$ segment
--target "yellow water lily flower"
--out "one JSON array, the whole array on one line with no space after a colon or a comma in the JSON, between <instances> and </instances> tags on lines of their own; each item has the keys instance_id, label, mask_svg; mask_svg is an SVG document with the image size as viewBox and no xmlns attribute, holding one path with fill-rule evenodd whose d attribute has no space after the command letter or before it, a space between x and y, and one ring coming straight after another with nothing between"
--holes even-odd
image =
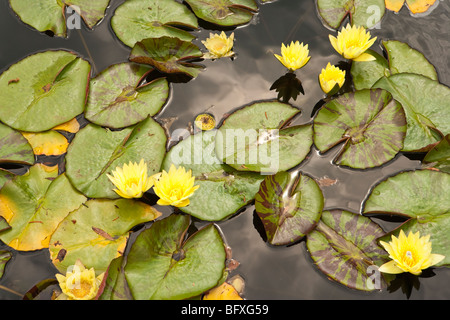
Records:
<instances>
[{"instance_id":1,"label":"yellow water lily flower","mask_svg":"<svg viewBox=\"0 0 450 320\"><path fill-rule=\"evenodd\" d=\"M367 32L364 27L350 26L352 25L348 24L338 33L337 37L330 35L329 36L330 41L334 49L345 58L355 61L370 61L375 60L375 57L365 52L373 45L377 38L378 37L371 38L370 32Z\"/></svg>"},{"instance_id":2,"label":"yellow water lily flower","mask_svg":"<svg viewBox=\"0 0 450 320\"><path fill-rule=\"evenodd\" d=\"M382 265L379 269L380 272L395 274L404 272L408 272L417 275L421 274L422 270L426 269L431 266L436 264L443 260L445 256L438 254L432 254L432 244L429 240L430 236L429 235L421 237L419 232L414 233L410 232L407 237L402 229L398 238L394 236L391 237L392 240L388 243L381 241L380 242L389 254L389 256L392 260Z\"/></svg>"},{"instance_id":3,"label":"yellow water lily flower","mask_svg":"<svg viewBox=\"0 0 450 320\"><path fill-rule=\"evenodd\" d=\"M160 198L157 203L160 205L171 205L177 207L183 207L189 205L190 201L189 199L199 187L199 185L194 185L195 181L195 177L192 176L192 170L186 171L184 167L179 167L177 168L172 164L168 172L163 170L158 180L156 180L153 189L156 195Z\"/></svg>"},{"instance_id":4,"label":"yellow water lily flower","mask_svg":"<svg viewBox=\"0 0 450 320\"><path fill-rule=\"evenodd\" d=\"M97 295L105 273L103 273L96 277L94 268L86 269L82 262L78 259L73 267L67 271L65 276L61 274L55 274L62 292L57 298L59 300L93 300Z\"/></svg>"},{"instance_id":5,"label":"yellow water lily flower","mask_svg":"<svg viewBox=\"0 0 450 320\"><path fill-rule=\"evenodd\" d=\"M223 30L220 35L218 34L214 34L210 33L210 37L205 40L202 40L202 42L209 52L205 53L204 56L205 59L217 59L223 57L230 57L234 55L234 53L232 50L234 43L234 32L228 38Z\"/></svg>"},{"instance_id":6,"label":"yellow water lily flower","mask_svg":"<svg viewBox=\"0 0 450 320\"><path fill-rule=\"evenodd\" d=\"M304 45L298 41L291 41L290 45L286 46L282 42L281 51L281 55L274 54L275 57L287 68L291 71L294 71L303 67L310 59L309 53L308 44Z\"/></svg>"},{"instance_id":7,"label":"yellow water lily flower","mask_svg":"<svg viewBox=\"0 0 450 320\"><path fill-rule=\"evenodd\" d=\"M113 189L118 195L124 198L138 198L142 197L144 193L152 187L157 176L158 175L154 175L148 178L147 171L147 166L142 158L139 164L130 161L128 165L124 163L123 168L119 167L112 171L112 175L106 174L110 181L114 184L117 189Z\"/></svg>"},{"instance_id":8,"label":"yellow water lily flower","mask_svg":"<svg viewBox=\"0 0 450 320\"><path fill-rule=\"evenodd\" d=\"M337 83L340 89L343 85L345 81L345 77L346 73L345 70L342 70L335 66L328 63L325 69L322 69L322 70L319 76L319 82L322 89L325 93L329 93L335 86Z\"/></svg>"}]
</instances>

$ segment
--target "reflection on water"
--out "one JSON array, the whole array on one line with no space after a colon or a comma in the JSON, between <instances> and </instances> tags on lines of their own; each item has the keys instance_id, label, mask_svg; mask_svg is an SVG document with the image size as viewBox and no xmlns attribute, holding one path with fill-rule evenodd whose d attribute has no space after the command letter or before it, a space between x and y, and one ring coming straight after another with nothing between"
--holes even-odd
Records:
<instances>
[{"instance_id":1,"label":"reflection on water","mask_svg":"<svg viewBox=\"0 0 450 320\"><path fill-rule=\"evenodd\" d=\"M311 60L307 65L294 73L301 81L305 94L300 94L289 102L303 111L293 124L301 124L311 122L316 104L324 97L318 82L318 75L328 62L337 65L341 60L329 43L328 36L332 32L323 26L318 19L313 1L278 0L260 6L260 12L250 24L234 29L236 58L200 62L206 67L197 78L185 83L171 83L171 96L166 106L158 116L161 121L171 119L170 131L187 127L197 114L207 112L215 116L217 120L233 110L257 100L276 99L279 92L270 89L275 81L285 74L286 70L272 54L279 53L281 44L298 40L309 45ZM246 281L245 298L252 299L406 299L401 287L391 292L365 294L333 283L314 267L303 240L291 246L273 247L264 242L253 205L226 221L218 222L233 253L233 258L241 263L236 270ZM0 73L15 62L36 51L65 48L77 52L93 64L93 76L110 65L128 60L129 49L113 37L109 21L114 11L123 0L113 0L102 23L93 30L70 30L68 39L52 38L37 32L20 22L10 10L6 0L0 3ZM374 184L389 175L419 167L420 162L401 155L379 168L359 171L333 165L332 160L339 151L339 145L323 155L313 148L307 160L297 168L318 180L324 193L326 208L340 208L359 213L362 201ZM440 82L450 85L450 61L447 54L450 49L448 38L450 19L450 2L442 1L428 16L420 18L412 17L405 6L398 15L388 11L381 23L381 29L372 29L372 35L379 37L374 48L379 51L379 40L395 39L406 42L423 53L437 69ZM16 253L8 266L0 284L22 293L26 291L40 280L52 277L56 271L49 261L46 250L28 253ZM449 282L450 274L448 269L438 269L433 277L420 279L420 288L411 290L411 299L441 299L450 297L450 287L441 284ZM195 31L197 45L202 48L201 41L208 37L211 30ZM0 291L0 299L18 299L14 294ZM384 228L392 228L396 223L378 220Z\"/></svg>"}]
</instances>

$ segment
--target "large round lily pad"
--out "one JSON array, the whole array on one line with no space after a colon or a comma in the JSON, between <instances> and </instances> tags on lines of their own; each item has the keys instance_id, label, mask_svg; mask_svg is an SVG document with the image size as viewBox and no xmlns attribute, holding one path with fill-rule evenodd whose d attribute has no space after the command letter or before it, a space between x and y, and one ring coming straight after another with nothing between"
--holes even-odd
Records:
<instances>
[{"instance_id":1,"label":"large round lily pad","mask_svg":"<svg viewBox=\"0 0 450 320\"><path fill-rule=\"evenodd\" d=\"M430 63L422 53L412 48L406 43L394 40L382 41L383 48L387 55L388 59L369 49L369 53L374 56L377 60L361 62L355 61L352 62L351 71L353 82L357 90L366 89L370 89L376 81L384 76L388 76L399 73L411 73L420 74L435 80L439 80L434 66Z\"/></svg>"},{"instance_id":2,"label":"large round lily pad","mask_svg":"<svg viewBox=\"0 0 450 320\"><path fill-rule=\"evenodd\" d=\"M4 162L8 163L13 162L11 163L33 164L35 160L33 150L31 146L21 133L1 123L0 124L0 163Z\"/></svg>"},{"instance_id":3,"label":"large round lily pad","mask_svg":"<svg viewBox=\"0 0 450 320\"><path fill-rule=\"evenodd\" d=\"M386 288L386 282L382 275L377 270L380 265L387 261L387 254L378 244L377 239L384 235L384 231L375 223L366 217L343 210L337 210L323 211L321 219L315 229L307 235L307 247L315 264L327 277L336 281L350 288L365 291L380 290Z\"/></svg>"},{"instance_id":4,"label":"large round lily pad","mask_svg":"<svg viewBox=\"0 0 450 320\"><path fill-rule=\"evenodd\" d=\"M90 198L108 198L112 199L120 197L113 191L115 187L106 175L119 166L121 167L131 161L139 163L142 158L147 164L149 176L159 172L166 150L166 135L164 130L152 117L148 118L131 127L127 127L121 130L115 131L92 124L89 124L78 132L68 148L66 156L66 172L67 176L76 188Z\"/></svg>"},{"instance_id":5,"label":"large round lily pad","mask_svg":"<svg viewBox=\"0 0 450 320\"><path fill-rule=\"evenodd\" d=\"M127 261L124 270L131 292L136 300L153 300L184 299L196 296L218 285L224 274L226 257L225 246L219 230L214 224L207 225L185 240L185 236L190 223L190 216L173 214L162 220L157 221L149 228L140 233L127 255Z\"/></svg>"},{"instance_id":6,"label":"large round lily pad","mask_svg":"<svg viewBox=\"0 0 450 320\"><path fill-rule=\"evenodd\" d=\"M127 46L132 47L138 42L146 38L158 38L163 36L180 38L181 40L190 41L196 38L183 28L197 29L198 25L197 18L186 6L174 0L128 0L119 6L111 20L111 25L118 38Z\"/></svg>"},{"instance_id":7,"label":"large round lily pad","mask_svg":"<svg viewBox=\"0 0 450 320\"><path fill-rule=\"evenodd\" d=\"M30 168L29 172L21 176L17 176L13 179L5 184L0 191L0 215L7 221L11 228L5 231L0 234L0 239L16 250L27 251L36 250L49 247L49 243L50 237L63 219L72 211L78 208L86 199L83 195L74 189L67 178L64 174L57 176L58 172L57 167L47 167L41 164L37 164Z\"/></svg>"},{"instance_id":8,"label":"large round lily pad","mask_svg":"<svg viewBox=\"0 0 450 320\"><path fill-rule=\"evenodd\" d=\"M237 110L227 117L217 131L216 142L216 154L220 160L239 171L250 171L271 174L281 171L289 170L304 160L310 151L312 144L312 128L310 124L298 126L286 127L289 121L301 111L287 104L274 101L264 101L249 105Z\"/></svg>"},{"instance_id":9,"label":"large round lily pad","mask_svg":"<svg viewBox=\"0 0 450 320\"><path fill-rule=\"evenodd\" d=\"M320 219L324 203L323 195L317 183L309 177L303 174L296 172L278 172L277 174L266 177L261 184L258 192L255 197L255 208L256 212L262 221L265 229L268 242L274 245L284 245L292 243L299 240L304 237L307 233L313 229Z\"/></svg>"},{"instance_id":10,"label":"large round lily pad","mask_svg":"<svg viewBox=\"0 0 450 320\"><path fill-rule=\"evenodd\" d=\"M381 90L363 90L344 94L327 103L320 109L314 120L314 143L321 152L325 152L344 141L345 143L341 151L334 160L337 164L359 169L363 169L382 165L395 157L402 148L406 130L406 119L401 105L394 100L388 92Z\"/></svg>"},{"instance_id":11,"label":"large round lily pad","mask_svg":"<svg viewBox=\"0 0 450 320\"><path fill-rule=\"evenodd\" d=\"M190 42L181 40L175 37L168 37L164 36L159 38L147 38L137 42L133 47L129 59L134 62L141 64L147 64L152 66L164 73L182 73L194 78L196 77L203 66L190 62L192 59L201 58L203 55L198 46Z\"/></svg>"},{"instance_id":12,"label":"large round lily pad","mask_svg":"<svg viewBox=\"0 0 450 320\"><path fill-rule=\"evenodd\" d=\"M169 88L167 80L163 78L157 79L149 83L145 82L141 83L147 74L153 70L152 67L125 62L111 66L102 72L90 81L90 91L85 112L85 117L91 122L103 126L114 128L120 128L136 124L149 116L153 116L158 113L167 100L169 93Z\"/></svg>"},{"instance_id":13,"label":"large round lily pad","mask_svg":"<svg viewBox=\"0 0 450 320\"><path fill-rule=\"evenodd\" d=\"M450 100L450 88L434 80L422 75L407 73L399 73L388 77L384 77L377 81L372 87L379 88L389 91L392 95L394 99L401 103L406 115L407 121L407 130L402 151L428 151L431 147L442 139L442 137L450 133Z\"/></svg>"},{"instance_id":14,"label":"large round lily pad","mask_svg":"<svg viewBox=\"0 0 450 320\"><path fill-rule=\"evenodd\" d=\"M65 37L67 34L67 30L73 27L81 27L75 19L83 18L88 28L92 29L104 16L105 12L110 0L98 0L94 1L88 0L35 0L31 1L25 0L9 0L11 8L13 9L23 22L42 32L49 31L53 32L57 36ZM68 28L66 25L66 8L71 7L71 13L67 20ZM72 17L76 13L80 16Z\"/></svg>"},{"instance_id":15,"label":"large round lily pad","mask_svg":"<svg viewBox=\"0 0 450 320\"><path fill-rule=\"evenodd\" d=\"M84 111L87 92L89 82L90 64L85 60L70 52L59 50L57 51L47 51L31 55L13 65L0 76L0 120L13 128L23 131L37 132L45 131L70 120Z\"/></svg>"},{"instance_id":16,"label":"large round lily pad","mask_svg":"<svg viewBox=\"0 0 450 320\"><path fill-rule=\"evenodd\" d=\"M420 231L420 236L430 235L430 240L432 243L433 253L445 255L445 259L437 265L448 265L450 262L450 240L448 236L450 229L450 199L449 195L450 183L450 174L437 171L424 169L424 170L407 171L388 178L376 185L363 205L363 213L368 214L389 215L400 215L410 219L400 226L394 233L398 233L401 227L407 235L409 231L415 232Z\"/></svg>"},{"instance_id":17,"label":"large round lily pad","mask_svg":"<svg viewBox=\"0 0 450 320\"><path fill-rule=\"evenodd\" d=\"M85 266L94 268L97 274L104 272L113 259L123 254L131 229L139 224L154 220L161 215L156 209L142 202L130 199L119 199L115 200L101 199L93 199L87 201L81 206L66 216L60 223L49 240L50 257L53 263L61 273L65 273L68 267L73 266L78 258Z\"/></svg>"},{"instance_id":18,"label":"large round lily pad","mask_svg":"<svg viewBox=\"0 0 450 320\"><path fill-rule=\"evenodd\" d=\"M178 208L184 212L205 221L215 221L224 220L251 202L258 191L260 182L265 178L257 173L249 172L240 172L225 164L221 163L215 153L215 140L216 130L211 130L192 135L172 147L167 154L162 165L162 169L168 171L171 165L182 166L191 171L196 180L195 184L200 186L190 198L190 202L189 206Z\"/></svg>"},{"instance_id":19,"label":"large round lily pad","mask_svg":"<svg viewBox=\"0 0 450 320\"><path fill-rule=\"evenodd\" d=\"M203 20L222 26L232 26L241 25L249 22L258 10L258 6L255 0L186 0L186 1L192 9L197 17Z\"/></svg>"},{"instance_id":20,"label":"large round lily pad","mask_svg":"<svg viewBox=\"0 0 450 320\"><path fill-rule=\"evenodd\" d=\"M385 0L368 0L364 1L344 0L316 0L319 15L325 25L334 29L338 29L344 19L349 15L352 25L363 26L366 28L371 28L380 22L385 13Z\"/></svg>"}]
</instances>

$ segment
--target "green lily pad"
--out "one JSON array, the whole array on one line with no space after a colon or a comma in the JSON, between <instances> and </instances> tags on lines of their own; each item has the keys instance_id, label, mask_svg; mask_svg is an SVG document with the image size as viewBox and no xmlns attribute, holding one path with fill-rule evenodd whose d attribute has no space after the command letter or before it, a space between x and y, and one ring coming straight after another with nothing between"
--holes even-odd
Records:
<instances>
[{"instance_id":1,"label":"green lily pad","mask_svg":"<svg viewBox=\"0 0 450 320\"><path fill-rule=\"evenodd\" d=\"M125 276L123 269L126 260L123 255L113 259L108 267L104 288L101 294L98 299L101 300L132 300L133 298L129 289L128 284L126 281Z\"/></svg>"},{"instance_id":2,"label":"green lily pad","mask_svg":"<svg viewBox=\"0 0 450 320\"><path fill-rule=\"evenodd\" d=\"M442 137L450 133L450 100L450 88L425 76L416 74L404 73L400 73L387 77L383 77L374 84L373 88L380 88L390 92L396 101L400 102L405 112L407 120L407 130L402 151L428 151L431 147L442 139Z\"/></svg>"},{"instance_id":3,"label":"green lily pad","mask_svg":"<svg viewBox=\"0 0 450 320\"><path fill-rule=\"evenodd\" d=\"M323 211L321 219L314 230L307 235L307 240L306 245L316 266L329 278L350 288L365 291L380 290L386 288L386 282L382 275L377 271L377 267L387 261L387 255L383 248L378 245L377 239L384 235L384 231L375 223L366 217L343 210L337 210Z\"/></svg>"},{"instance_id":4,"label":"green lily pad","mask_svg":"<svg viewBox=\"0 0 450 320\"><path fill-rule=\"evenodd\" d=\"M110 0L98 0L94 1L86 0L36 0L32 1L22 0L9 0L11 7L23 22L31 26L40 32L51 31L57 36L65 37L67 34L67 30L65 12L67 7L71 7L73 12L76 11L85 22L88 28L92 29L99 21L103 19L107 7L108 7ZM70 18L69 15L68 24Z\"/></svg>"},{"instance_id":5,"label":"green lily pad","mask_svg":"<svg viewBox=\"0 0 450 320\"><path fill-rule=\"evenodd\" d=\"M189 5L197 17L203 20L222 26L232 26L241 25L249 22L258 10L257 3L253 0L185 0Z\"/></svg>"},{"instance_id":6,"label":"green lily pad","mask_svg":"<svg viewBox=\"0 0 450 320\"><path fill-rule=\"evenodd\" d=\"M0 278L2 278L4 273L5 268L7 263L11 258L12 257L12 253L10 251L6 250L0 250Z\"/></svg>"},{"instance_id":7,"label":"green lily pad","mask_svg":"<svg viewBox=\"0 0 450 320\"><path fill-rule=\"evenodd\" d=\"M89 81L90 65L87 61L70 52L60 50L58 51L47 51L31 55L16 63L0 75L0 99L2 103L0 110L0 120L11 127L21 131L37 132L49 130L56 126L66 122L83 113L85 104Z\"/></svg>"},{"instance_id":8,"label":"green lily pad","mask_svg":"<svg viewBox=\"0 0 450 320\"><path fill-rule=\"evenodd\" d=\"M263 223L269 243L275 245L284 245L292 243L301 239L309 232L313 229L320 219L324 203L323 195L317 183L312 179L304 174L293 172L278 172L277 174L266 177L261 184L258 192L255 197L255 210Z\"/></svg>"},{"instance_id":9,"label":"green lily pad","mask_svg":"<svg viewBox=\"0 0 450 320\"><path fill-rule=\"evenodd\" d=\"M450 199L448 191L450 188L450 174L427 169L403 172L388 178L375 186L366 200L363 205L363 214L396 215L404 216L410 219L399 227L406 232L407 235L409 231L415 232L420 231L420 236L430 235L430 240L433 245L433 253L443 254L446 258L437 265L448 265L450 262L450 240L448 236L450 228ZM395 233L398 233L400 229L397 229Z\"/></svg>"},{"instance_id":10,"label":"green lily pad","mask_svg":"<svg viewBox=\"0 0 450 320\"><path fill-rule=\"evenodd\" d=\"M438 80L438 76L434 66L430 63L422 53L412 48L408 44L395 40L381 41L388 58L388 61L382 56L375 52L369 49L368 52L376 58L376 60L363 62L353 61L351 69L352 78L356 89L358 90L371 88L375 82L384 76L388 77L392 74L403 73L413 73L423 75L433 80Z\"/></svg>"},{"instance_id":11,"label":"green lily pad","mask_svg":"<svg viewBox=\"0 0 450 320\"><path fill-rule=\"evenodd\" d=\"M326 26L334 29L338 29L344 19L348 16L350 17L350 21L352 25L362 26L366 28L371 28L380 22L385 13L385 0L368 0L364 1L344 0L315 0L319 15Z\"/></svg>"},{"instance_id":12,"label":"green lily pad","mask_svg":"<svg viewBox=\"0 0 450 320\"><path fill-rule=\"evenodd\" d=\"M334 160L337 164L359 169L369 168L379 166L393 159L402 148L406 130L406 119L400 104L395 101L388 92L381 90L363 90L344 94L327 103L320 109L314 120L314 143L321 152L325 152L344 141L345 143L341 151Z\"/></svg>"},{"instance_id":13,"label":"green lily pad","mask_svg":"<svg viewBox=\"0 0 450 320\"><path fill-rule=\"evenodd\" d=\"M238 110L229 115L218 129L216 140L216 151L217 157L230 166L240 171L250 171L271 174L281 171L286 171L302 162L308 154L312 145L312 126L309 124L298 126L286 127L287 123L301 111L285 103L270 101L253 103Z\"/></svg>"},{"instance_id":14,"label":"green lily pad","mask_svg":"<svg viewBox=\"0 0 450 320\"><path fill-rule=\"evenodd\" d=\"M147 164L149 176L159 172L166 150L166 135L164 130L153 118L149 117L134 126L115 131L93 124L89 124L78 132L68 148L66 156L66 174L74 186L88 197L93 198L105 198L114 199L120 197L113 191L115 187L106 175L119 166L121 167L131 161L139 163L142 158Z\"/></svg>"},{"instance_id":15,"label":"green lily pad","mask_svg":"<svg viewBox=\"0 0 450 320\"><path fill-rule=\"evenodd\" d=\"M0 239L14 249L24 251L29 251L47 248L49 244L50 237L61 221L72 211L78 208L86 199L85 197L74 189L64 174L57 176L58 172L56 167L50 168L40 164L36 164L25 174L21 176L17 176L6 184L0 191L0 200L2 203L0 210L0 214L9 224L11 228L0 233Z\"/></svg>"},{"instance_id":16,"label":"green lily pad","mask_svg":"<svg viewBox=\"0 0 450 320\"><path fill-rule=\"evenodd\" d=\"M156 209L142 202L129 199L110 200L106 199L93 199L87 201L76 210L72 211L60 223L49 240L50 258L57 269L64 274L70 266L74 265L77 259L81 260L84 265L89 268L93 267L97 274L105 272L113 259L123 254L131 229L139 224L154 220L161 215Z\"/></svg>"},{"instance_id":17,"label":"green lily pad","mask_svg":"<svg viewBox=\"0 0 450 320\"><path fill-rule=\"evenodd\" d=\"M162 37L158 38L147 38L136 43L132 49L130 55L129 60L140 64L147 64L152 66L164 73L182 73L194 78L198 75L203 66L190 62L192 59L201 58L203 54L197 45L190 42L184 41L174 37Z\"/></svg>"},{"instance_id":18,"label":"green lily pad","mask_svg":"<svg viewBox=\"0 0 450 320\"><path fill-rule=\"evenodd\" d=\"M217 159L215 151L215 142L216 130L212 130L202 132L192 135L181 141L169 150L163 162L162 169L168 171L171 165L182 166L191 171L196 180L194 184L200 186L190 198L190 202L189 206L178 208L182 211L204 221L217 221L226 219L254 200L255 194L258 192L259 186L264 177L256 173L250 172L240 172L227 165L222 163Z\"/></svg>"},{"instance_id":19,"label":"green lily pad","mask_svg":"<svg viewBox=\"0 0 450 320\"><path fill-rule=\"evenodd\" d=\"M450 173L450 134L448 134L435 146L427 153L423 160L427 167L432 167L444 172Z\"/></svg>"},{"instance_id":20,"label":"green lily pad","mask_svg":"<svg viewBox=\"0 0 450 320\"><path fill-rule=\"evenodd\" d=\"M34 164L35 160L33 150L31 146L21 133L1 123L0 124L0 163L4 162L7 163L19 163L23 164L30 165Z\"/></svg>"},{"instance_id":21,"label":"green lily pad","mask_svg":"<svg viewBox=\"0 0 450 320\"><path fill-rule=\"evenodd\" d=\"M157 0L128 0L119 6L111 20L111 25L113 30L119 39L127 46L134 47L135 43L147 38L172 37L176 37L182 40L189 41L193 40L195 37L187 31L182 28L198 29L197 17L184 5L174 0L167 0L163 1Z\"/></svg>"},{"instance_id":22,"label":"green lily pad","mask_svg":"<svg viewBox=\"0 0 450 320\"><path fill-rule=\"evenodd\" d=\"M148 83L141 83L148 73L154 69L150 67L127 62L111 66L102 72L90 81L90 91L85 112L85 117L91 122L102 126L106 126L112 128L120 128L136 124L149 116L153 116L160 111L167 99L169 94L169 88L167 80L163 78L157 79Z\"/></svg>"},{"instance_id":23,"label":"green lily pad","mask_svg":"<svg viewBox=\"0 0 450 320\"><path fill-rule=\"evenodd\" d=\"M6 182L12 179L15 175L11 172L2 168L0 168L0 190ZM1 227L0 229L1 231Z\"/></svg>"},{"instance_id":24,"label":"green lily pad","mask_svg":"<svg viewBox=\"0 0 450 320\"><path fill-rule=\"evenodd\" d=\"M184 299L196 296L216 286L222 278L226 267L225 263L226 257L225 246L219 230L214 224L209 224L185 240L185 236L190 223L190 216L173 214L164 219L154 222L152 226L140 233L127 255L127 262L124 268L126 278L133 296L137 300L153 300Z\"/></svg>"}]
</instances>

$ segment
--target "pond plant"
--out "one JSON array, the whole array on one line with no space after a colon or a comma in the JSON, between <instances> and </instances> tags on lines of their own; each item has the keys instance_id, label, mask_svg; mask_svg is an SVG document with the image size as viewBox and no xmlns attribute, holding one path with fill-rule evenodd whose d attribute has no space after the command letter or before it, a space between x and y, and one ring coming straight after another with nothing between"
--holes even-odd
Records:
<instances>
[{"instance_id":1,"label":"pond plant","mask_svg":"<svg viewBox=\"0 0 450 320\"><path fill-rule=\"evenodd\" d=\"M155 117L169 101L173 75L183 75L188 81L202 76L202 59L232 63L236 54L233 47L239 39L231 29L244 28L258 13L260 5L271 6L270 1L241 0L128 0L119 5L111 19L111 30L129 51L129 61L112 65L92 77L91 64L76 53L66 50L50 50L32 54L13 64L0 75L0 165L15 165L25 169L20 175L6 166L0 169L0 240L9 248L19 251L46 250L58 273L36 284L23 298L33 299L47 290L52 290L52 299L86 300L143 299L245 299L244 280L234 275L236 262L218 223L232 218L253 204L268 244L275 249L304 241L313 264L328 278L348 288L367 292L385 290L401 271L417 275L430 267L448 267L450 263L449 217L450 159L450 89L438 81L436 70L421 52L398 40L381 40L384 55L371 48L377 40L375 26L387 10L398 11L405 1L379 0L353 1L315 0L318 17L327 28L338 33L323 39L347 65L346 69L329 62L316 76L325 97L311 122L299 125L290 124L302 111L288 102L305 91L296 73L314 58L303 39L296 39L272 55L289 71L271 87L279 92L277 99L253 101L229 113L218 122L208 113L199 114L190 135L174 144L165 127ZM377 183L361 205L361 212L324 207L325 197L318 180L297 168L309 155L313 147L323 154L340 146L332 165L360 171L383 166L402 152L425 153L421 168L397 173ZM65 10L75 10L90 30L101 23L109 4L109 0L93 1L9 0L10 7L20 20L40 32L50 32L56 37L67 37ZM385 231L371 216L397 216L406 220L393 230ZM219 31L197 45L195 31L205 25ZM41 156L64 155L64 166L37 161ZM406 1L411 12L424 12L430 1ZM11 249L1 251L1 275L11 258ZM381 9L378 21L369 20L368 10L373 5ZM194 219L203 225L198 229L192 228ZM162 213L160 207L170 208L170 213ZM380 275L374 285L373 271Z\"/></svg>"}]
</instances>

